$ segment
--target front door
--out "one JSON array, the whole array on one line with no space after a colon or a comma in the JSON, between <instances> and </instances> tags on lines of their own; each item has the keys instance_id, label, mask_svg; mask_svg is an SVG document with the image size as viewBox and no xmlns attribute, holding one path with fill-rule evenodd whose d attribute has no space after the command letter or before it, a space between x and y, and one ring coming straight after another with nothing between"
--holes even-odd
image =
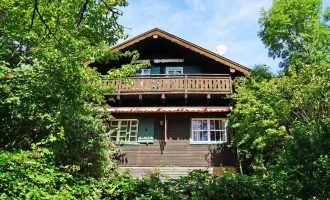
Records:
<instances>
[{"instance_id":1,"label":"front door","mask_svg":"<svg viewBox=\"0 0 330 200\"><path fill-rule=\"evenodd\" d=\"M154 137L154 119L141 119L139 120L138 143L153 143Z\"/></svg>"}]
</instances>

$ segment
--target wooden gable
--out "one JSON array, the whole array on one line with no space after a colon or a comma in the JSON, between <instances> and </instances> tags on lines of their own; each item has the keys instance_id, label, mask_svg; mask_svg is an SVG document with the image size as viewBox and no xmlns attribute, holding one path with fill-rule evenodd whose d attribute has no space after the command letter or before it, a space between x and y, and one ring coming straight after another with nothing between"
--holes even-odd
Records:
<instances>
[{"instance_id":1,"label":"wooden gable","mask_svg":"<svg viewBox=\"0 0 330 200\"><path fill-rule=\"evenodd\" d=\"M224 57L217 54L206 49L191 43L183 39L157 28L151 30L137 36L111 48L112 50L117 51L121 51L139 49L140 53L141 45L139 44L145 43L149 41L157 41L158 39L170 41L175 44L180 46L187 50L201 55L212 60L230 68L231 72L236 70L244 74L249 74L250 69L246 67ZM169 56L163 55L167 58L173 58ZM176 60L179 57L175 57Z\"/></svg>"}]
</instances>

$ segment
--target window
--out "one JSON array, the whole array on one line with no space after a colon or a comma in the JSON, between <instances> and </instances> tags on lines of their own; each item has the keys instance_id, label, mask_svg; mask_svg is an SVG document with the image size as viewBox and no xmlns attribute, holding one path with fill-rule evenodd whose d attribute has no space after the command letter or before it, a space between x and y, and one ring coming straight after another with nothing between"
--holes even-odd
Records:
<instances>
[{"instance_id":1,"label":"window","mask_svg":"<svg viewBox=\"0 0 330 200\"><path fill-rule=\"evenodd\" d=\"M142 69L141 71L141 75L150 75L151 73L151 69Z\"/></svg>"},{"instance_id":2,"label":"window","mask_svg":"<svg viewBox=\"0 0 330 200\"><path fill-rule=\"evenodd\" d=\"M198 119L194 118L192 119L191 132L191 143L196 143L194 144L203 143L220 143L227 142L226 127L226 121L225 119L215 118L202 118Z\"/></svg>"},{"instance_id":3,"label":"window","mask_svg":"<svg viewBox=\"0 0 330 200\"><path fill-rule=\"evenodd\" d=\"M183 67L166 67L166 74L174 75L183 74Z\"/></svg>"},{"instance_id":4,"label":"window","mask_svg":"<svg viewBox=\"0 0 330 200\"><path fill-rule=\"evenodd\" d=\"M109 134L107 134L108 138L112 141L117 141L117 142L121 141L125 141L125 143L137 143L138 129L138 120L134 119L119 119L121 120L116 120L111 122L111 126L112 132L111 130Z\"/></svg>"}]
</instances>

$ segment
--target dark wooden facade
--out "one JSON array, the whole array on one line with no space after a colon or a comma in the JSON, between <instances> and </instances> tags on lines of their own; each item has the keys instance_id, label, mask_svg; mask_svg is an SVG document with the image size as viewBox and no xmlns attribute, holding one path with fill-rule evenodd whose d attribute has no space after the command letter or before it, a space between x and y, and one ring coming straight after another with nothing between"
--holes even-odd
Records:
<instances>
[{"instance_id":1,"label":"dark wooden facade","mask_svg":"<svg viewBox=\"0 0 330 200\"><path fill-rule=\"evenodd\" d=\"M151 64L149 74L137 75L130 78L134 85L127 84L117 80L102 80L101 84L105 87L114 87L115 91L113 94L106 94L106 98L110 97L115 101L109 101L110 106L118 108L127 107L148 107L153 108L157 107L180 106L192 107L201 106L209 106L232 107L232 102L230 96L234 91L232 82L235 78L249 73L249 69L224 57L156 28L111 48L115 51L127 51L138 50L141 62L146 60ZM191 136L192 118L226 118L230 111L211 113L204 112L150 113L112 113L116 119L136 119L142 121L148 119L153 119L153 139L147 143L125 144L121 147L120 163L122 167L139 168L143 170L152 167L166 167L170 166L181 167L230 167L234 168L236 164L235 153L229 146L232 138L232 132L227 132L227 142L215 144L195 144L191 142ZM104 75L110 68L117 68L130 60L120 60L104 64L92 62L91 66L96 67ZM183 68L177 75L169 74L167 71L174 68ZM166 132L164 125L160 122L165 120L165 115L168 122Z\"/></svg>"},{"instance_id":2,"label":"dark wooden facade","mask_svg":"<svg viewBox=\"0 0 330 200\"><path fill-rule=\"evenodd\" d=\"M165 114L168 121L167 143L165 140L164 126L160 126L160 121L165 119L164 113L159 114L113 114L118 119L154 119L154 140L152 144L128 145L123 145L122 147L121 166L133 167L142 166L178 166L187 167L191 166L198 167L212 167L235 166L235 157L232 149L227 146L230 142L230 136L227 144L190 144L190 136L191 118L213 118L226 117L226 113L175 113Z\"/></svg>"}]
</instances>

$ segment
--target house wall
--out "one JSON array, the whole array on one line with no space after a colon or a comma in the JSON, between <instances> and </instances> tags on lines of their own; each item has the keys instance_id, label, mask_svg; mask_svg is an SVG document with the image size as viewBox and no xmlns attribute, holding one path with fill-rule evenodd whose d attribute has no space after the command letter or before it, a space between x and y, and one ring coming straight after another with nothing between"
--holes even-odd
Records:
<instances>
[{"instance_id":1,"label":"house wall","mask_svg":"<svg viewBox=\"0 0 330 200\"><path fill-rule=\"evenodd\" d=\"M121 167L141 167L164 166L183 166L208 167L231 166L235 166L235 157L232 149L226 146L230 141L230 134L228 134L229 140L227 144L221 145L195 144L190 144L190 136L191 118L221 118L226 117L226 113L171 113L167 114L168 126L167 143L164 142L164 126L160 126L160 120L164 120L165 114L161 113L162 114L113 114L118 119L135 119L150 118L154 119L154 140L153 144L125 145L121 147L122 153L120 157Z\"/></svg>"}]
</instances>

